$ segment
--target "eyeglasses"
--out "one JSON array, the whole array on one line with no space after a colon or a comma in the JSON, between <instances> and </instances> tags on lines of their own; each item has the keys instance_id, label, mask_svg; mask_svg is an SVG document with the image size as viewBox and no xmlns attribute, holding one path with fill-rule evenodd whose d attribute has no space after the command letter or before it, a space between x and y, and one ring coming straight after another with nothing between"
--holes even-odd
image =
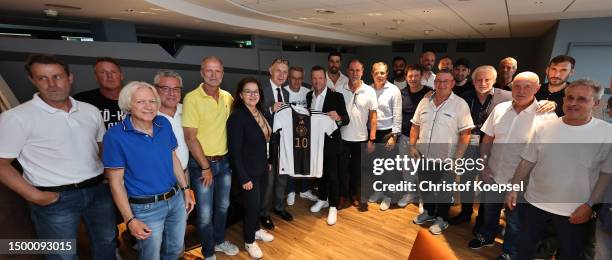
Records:
<instances>
[{"instance_id":1,"label":"eyeglasses","mask_svg":"<svg viewBox=\"0 0 612 260\"><path fill-rule=\"evenodd\" d=\"M180 93L182 88L181 87L177 87L161 86L157 86L157 88L161 91L159 92L168 93L172 92L176 93Z\"/></svg>"},{"instance_id":2,"label":"eyeglasses","mask_svg":"<svg viewBox=\"0 0 612 260\"><path fill-rule=\"evenodd\" d=\"M246 90L242 91L243 94L249 96L254 96L252 97L258 96L260 95L258 91L251 91Z\"/></svg>"}]
</instances>

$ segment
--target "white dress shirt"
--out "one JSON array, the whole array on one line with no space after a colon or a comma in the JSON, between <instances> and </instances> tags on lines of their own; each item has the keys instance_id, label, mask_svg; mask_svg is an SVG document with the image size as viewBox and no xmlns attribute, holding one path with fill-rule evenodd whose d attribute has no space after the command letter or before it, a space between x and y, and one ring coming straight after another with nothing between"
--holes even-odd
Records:
<instances>
[{"instance_id":1,"label":"white dress shirt","mask_svg":"<svg viewBox=\"0 0 612 260\"><path fill-rule=\"evenodd\" d=\"M377 130L386 130L391 129L393 133L399 134L401 132L402 112L402 100L401 93L398 87L386 81L383 87L379 89L374 88L377 96L378 109L377 110Z\"/></svg>"},{"instance_id":2,"label":"white dress shirt","mask_svg":"<svg viewBox=\"0 0 612 260\"><path fill-rule=\"evenodd\" d=\"M177 140L178 145L176 150L177 156L181 164L183 170L186 169L189 157L189 153L188 148L185 141L184 134L182 126L182 104L178 104L177 109L173 117L172 117L161 112L157 114L163 116L168 119L172 126L173 131Z\"/></svg>"}]
</instances>

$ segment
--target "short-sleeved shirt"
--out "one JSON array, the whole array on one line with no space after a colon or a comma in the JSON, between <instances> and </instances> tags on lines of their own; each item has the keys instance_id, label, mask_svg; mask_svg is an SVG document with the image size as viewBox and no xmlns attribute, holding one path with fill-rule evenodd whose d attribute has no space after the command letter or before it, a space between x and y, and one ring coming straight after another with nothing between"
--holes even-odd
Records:
<instances>
[{"instance_id":1,"label":"short-sleeved shirt","mask_svg":"<svg viewBox=\"0 0 612 260\"><path fill-rule=\"evenodd\" d=\"M97 88L87 91L81 92L75 95L74 98L80 101L88 103L98 108L102 116L104 123L106 129L108 129L124 119L125 117L125 112L120 109L118 105L118 101L110 99L104 96L100 91L101 90Z\"/></svg>"},{"instance_id":2,"label":"short-sleeved shirt","mask_svg":"<svg viewBox=\"0 0 612 260\"><path fill-rule=\"evenodd\" d=\"M153 133L152 137L133 128L130 113L124 120L107 131L104 137L103 162L105 168L124 168L124 184L129 197L139 196L152 195L168 192L177 182L173 169L173 152L177 147L177 141L173 133L171 124L164 116L156 116L153 120Z\"/></svg>"},{"instance_id":3,"label":"short-sleeved shirt","mask_svg":"<svg viewBox=\"0 0 612 260\"><path fill-rule=\"evenodd\" d=\"M181 163L182 169L186 169L189 158L189 153L188 148L185 141L184 134L182 126L182 104L178 104L176 111L173 117L172 117L161 112L158 112L158 115L164 116L171 123L173 131L177 140L178 146L176 150L177 157Z\"/></svg>"},{"instance_id":4,"label":"short-sleeved shirt","mask_svg":"<svg viewBox=\"0 0 612 260\"><path fill-rule=\"evenodd\" d=\"M547 83L543 84L535 95L536 99L541 100L545 100L554 101L557 105L555 111L556 114L560 117L564 115L563 108L563 101L565 94L565 90L563 89L559 91L552 93L550 92L548 87L550 83ZM567 85L569 85L569 82L567 82Z\"/></svg>"},{"instance_id":5,"label":"short-sleeved shirt","mask_svg":"<svg viewBox=\"0 0 612 260\"><path fill-rule=\"evenodd\" d=\"M475 91L475 87L471 81L467 81L464 85L460 86L459 85L455 85L453 88L453 93L460 96L462 95L462 93L469 91Z\"/></svg>"},{"instance_id":6,"label":"short-sleeved shirt","mask_svg":"<svg viewBox=\"0 0 612 260\"><path fill-rule=\"evenodd\" d=\"M377 112L377 130L386 130L391 129L393 133L399 134L401 132L402 112L402 99L400 91L398 87L394 85L387 81L384 86L380 89L374 89L377 96L378 107Z\"/></svg>"},{"instance_id":7,"label":"short-sleeved shirt","mask_svg":"<svg viewBox=\"0 0 612 260\"><path fill-rule=\"evenodd\" d=\"M337 89L344 85L348 84L349 79L348 78L348 77L343 74L341 73L343 72L338 72L340 76L339 77L335 84L333 82L330 78L328 72L326 72L326 80L327 78L326 84L327 88L328 88L334 91L337 91Z\"/></svg>"},{"instance_id":8,"label":"short-sleeved shirt","mask_svg":"<svg viewBox=\"0 0 612 260\"><path fill-rule=\"evenodd\" d=\"M306 95L310 90L302 86L299 90L298 92L294 92L289 86L285 86L284 89L288 91L289 95L289 103L290 103L306 108L307 105L306 100Z\"/></svg>"},{"instance_id":9,"label":"short-sleeved shirt","mask_svg":"<svg viewBox=\"0 0 612 260\"><path fill-rule=\"evenodd\" d=\"M183 106L183 110L182 127L197 128L197 138L201 145L206 156L218 156L227 154L228 150L227 139L227 129L226 124L230 114L233 98L229 92L219 89L219 97L218 102L211 96L205 93L203 82L195 89L187 94L184 99Z\"/></svg>"},{"instance_id":10,"label":"short-sleeved shirt","mask_svg":"<svg viewBox=\"0 0 612 260\"><path fill-rule=\"evenodd\" d=\"M344 99L347 110L350 120L349 124L341 128L341 136L344 141L359 142L368 140L368 122L370 111L374 111L378 109L377 98L374 89L362 82L360 87L353 93L349 88L348 83L338 88L336 91L342 94Z\"/></svg>"},{"instance_id":11,"label":"short-sleeved shirt","mask_svg":"<svg viewBox=\"0 0 612 260\"><path fill-rule=\"evenodd\" d=\"M413 118L411 120L413 124L419 126L419 134L417 142L417 148L421 153L427 157L436 158L443 158L452 157L459 139L459 133L464 130L473 128L474 126L467 103L452 92L449 98L436 107L434 103L435 94L428 98L423 98L418 105ZM427 145L435 142L436 145Z\"/></svg>"},{"instance_id":12,"label":"short-sleeved shirt","mask_svg":"<svg viewBox=\"0 0 612 260\"><path fill-rule=\"evenodd\" d=\"M508 184L513 176L516 168L521 160L520 155L524 147L533 131L534 127L548 120L557 118L556 114L552 113L536 113L538 106L537 100L535 100L524 110L517 114L512 105L512 101L508 101L497 105L493 110L483 125L481 129L487 136L495 137L488 162L489 166L494 174L495 183Z\"/></svg>"},{"instance_id":13,"label":"short-sleeved shirt","mask_svg":"<svg viewBox=\"0 0 612 260\"><path fill-rule=\"evenodd\" d=\"M412 125L411 119L413 118L414 114L419 103L428 92L433 90L426 86L423 86L420 90L414 93L410 91L410 87L401 90L402 100L402 129L401 131L403 135L410 136L410 129Z\"/></svg>"},{"instance_id":14,"label":"short-sleeved shirt","mask_svg":"<svg viewBox=\"0 0 612 260\"><path fill-rule=\"evenodd\" d=\"M529 183L524 197L532 205L545 211L562 216L570 216L573 211L582 204L588 201L601 172L612 175L612 125L594 117L587 124L578 126L571 126L564 123L561 117L557 119L549 120L536 127L529 141L520 157L536 164L530 174Z\"/></svg>"},{"instance_id":15,"label":"short-sleeved shirt","mask_svg":"<svg viewBox=\"0 0 612 260\"><path fill-rule=\"evenodd\" d=\"M0 158L17 159L23 167L25 180L34 186L49 187L78 183L102 174L103 168L98 156L99 150L98 143L101 142L105 131L99 111L92 105L69 98L72 106L68 112L50 106L41 99L37 92L31 100L1 114L0 115Z\"/></svg>"}]
</instances>

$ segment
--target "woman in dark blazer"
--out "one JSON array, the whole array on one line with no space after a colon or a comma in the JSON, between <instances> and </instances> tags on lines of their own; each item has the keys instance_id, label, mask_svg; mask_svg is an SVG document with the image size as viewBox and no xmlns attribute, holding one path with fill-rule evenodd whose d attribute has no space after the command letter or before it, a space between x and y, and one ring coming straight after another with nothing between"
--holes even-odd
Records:
<instances>
[{"instance_id":1,"label":"woman in dark blazer","mask_svg":"<svg viewBox=\"0 0 612 260\"><path fill-rule=\"evenodd\" d=\"M263 110L263 91L261 85L255 78L248 77L241 80L236 91L233 107L233 111L228 120L227 126L228 132L230 160L233 172L238 179L242 189L243 204L245 208L244 223L244 237L246 251L254 258L260 258L264 255L255 241L257 239L267 242L273 241L274 237L262 229L260 229L259 216L261 202L266 188L268 166L267 144L273 131L265 118Z\"/></svg>"}]
</instances>

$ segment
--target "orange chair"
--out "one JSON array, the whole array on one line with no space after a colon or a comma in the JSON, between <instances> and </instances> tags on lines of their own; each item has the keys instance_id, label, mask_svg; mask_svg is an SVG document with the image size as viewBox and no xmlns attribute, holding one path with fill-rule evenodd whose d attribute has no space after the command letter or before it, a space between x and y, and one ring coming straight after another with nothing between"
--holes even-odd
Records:
<instances>
[{"instance_id":1,"label":"orange chair","mask_svg":"<svg viewBox=\"0 0 612 260\"><path fill-rule=\"evenodd\" d=\"M444 243L435 238L432 234L429 233L427 229L421 229L418 233L410 253L408 260L458 260L453 251Z\"/></svg>"}]
</instances>

